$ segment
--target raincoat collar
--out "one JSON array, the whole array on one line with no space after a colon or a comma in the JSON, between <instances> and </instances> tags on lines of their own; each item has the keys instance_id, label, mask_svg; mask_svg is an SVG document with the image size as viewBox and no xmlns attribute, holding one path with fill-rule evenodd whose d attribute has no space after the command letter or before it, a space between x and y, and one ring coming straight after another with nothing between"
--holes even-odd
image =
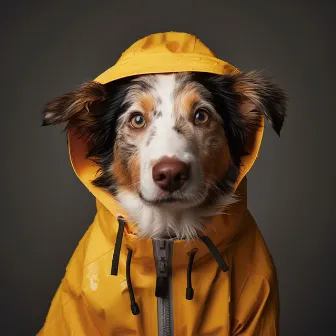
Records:
<instances>
[{"instance_id":1,"label":"raincoat collar","mask_svg":"<svg viewBox=\"0 0 336 336\"><path fill-rule=\"evenodd\" d=\"M124 252L130 248L133 252L132 260L145 260L153 258L152 238L139 238L136 233L136 229L132 222L128 220L127 214L123 212L118 212L112 209L112 212L97 199L97 215L99 218L98 222L106 240L110 242L111 246L114 246L117 240L119 226L118 221L118 216L122 216L126 222L123 230L122 245L122 249ZM220 251L224 250L238 237L240 232L243 231L245 223L242 220L245 214L246 208L246 178L244 178L237 190L240 200L236 203L224 214L210 217L201 236L208 236ZM174 267L186 267L188 263L189 259L188 253L193 250L197 249L194 259L196 265L199 260L207 261L209 256L209 250L199 238L187 241L185 240L174 240L174 255L175 257L173 261Z\"/></svg>"}]
</instances>

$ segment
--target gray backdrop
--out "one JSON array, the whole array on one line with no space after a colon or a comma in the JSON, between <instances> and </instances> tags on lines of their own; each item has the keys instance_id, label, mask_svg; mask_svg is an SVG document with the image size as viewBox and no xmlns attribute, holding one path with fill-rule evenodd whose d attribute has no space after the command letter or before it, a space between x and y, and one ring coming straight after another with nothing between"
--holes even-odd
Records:
<instances>
[{"instance_id":1,"label":"gray backdrop","mask_svg":"<svg viewBox=\"0 0 336 336\"><path fill-rule=\"evenodd\" d=\"M279 276L281 299L281 335L331 335L336 326L335 309L331 299L335 294L335 253L332 245L335 238L334 219L331 213L334 202L335 181L334 177L335 95L334 71L335 51L335 1L184 1L57 1L1 1L1 133L1 257L1 314L0 335L35 335L42 324L55 291L65 271L65 267L77 244L91 222L95 212L94 200L75 176L69 163L65 137L58 127L41 128L41 108L46 101L75 88L83 82L92 79L113 64L124 49L139 38L151 33L170 30L184 31L196 34L222 58L245 70L264 69L266 74L274 77L290 96L289 115L280 140L268 126L259 158L249 175L249 206L259 225L276 262Z\"/></svg>"}]
</instances>

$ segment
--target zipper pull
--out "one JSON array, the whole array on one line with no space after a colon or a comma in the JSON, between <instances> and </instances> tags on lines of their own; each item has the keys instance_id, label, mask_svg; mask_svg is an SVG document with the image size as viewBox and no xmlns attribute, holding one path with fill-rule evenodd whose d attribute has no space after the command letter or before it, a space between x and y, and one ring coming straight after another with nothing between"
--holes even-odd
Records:
<instances>
[{"instance_id":1,"label":"zipper pull","mask_svg":"<svg viewBox=\"0 0 336 336\"><path fill-rule=\"evenodd\" d=\"M168 296L169 288L168 278L169 272L168 266L169 256L169 245L166 240L163 240L163 239L158 241L158 245L156 263L156 269L157 273L156 284L155 296L158 297L164 298Z\"/></svg>"}]
</instances>

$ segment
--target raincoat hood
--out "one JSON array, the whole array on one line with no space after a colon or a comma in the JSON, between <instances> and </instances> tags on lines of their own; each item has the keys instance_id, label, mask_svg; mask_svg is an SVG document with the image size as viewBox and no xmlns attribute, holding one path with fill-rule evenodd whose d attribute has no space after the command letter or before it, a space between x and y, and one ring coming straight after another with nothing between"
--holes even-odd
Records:
<instances>
[{"instance_id":1,"label":"raincoat hood","mask_svg":"<svg viewBox=\"0 0 336 336\"><path fill-rule=\"evenodd\" d=\"M55 296L44 327L38 335L70 335L73 329L76 335L174 335L275 335L277 327L277 296L272 291L272 305L266 309L266 301L270 295L274 272L272 261L259 231L246 206L246 176L258 155L265 124L262 120L261 126L248 136L246 152L250 153L243 158L240 174L235 186L236 193L240 195L240 201L231 206L226 213L209 218L202 237L209 237L210 245L200 238L190 241L174 240L170 263L173 270L171 295L174 299L174 310L169 321L170 333L161 333L162 328L166 330L160 317L162 302L154 296L158 286L158 259L155 255L155 242L146 238L138 238L135 227L130 221L127 213L110 194L92 184L99 167L86 157L88 144L71 129L68 135L68 146L71 163L76 175L97 200L97 213L94 221L78 246L67 268L66 274ZM186 71L211 73L221 75L239 72L237 68L220 59L196 37L186 33L169 32L150 35L136 42L124 52L116 64L94 79L101 85L122 78L142 74L180 72ZM193 272L195 295L194 300L185 300L185 272L189 269L188 281L191 281L191 268ZM261 264L255 265L257 257L263 260ZM253 333L264 329L267 333ZM190 251L197 251L191 258ZM130 298L131 302L132 315L129 308ZM130 271L130 262L134 270ZM132 284L129 278L132 272ZM267 316L261 313L266 310ZM137 302L136 309L134 294Z\"/></svg>"},{"instance_id":2,"label":"raincoat hood","mask_svg":"<svg viewBox=\"0 0 336 336\"><path fill-rule=\"evenodd\" d=\"M99 83L105 84L118 79L131 76L155 73L183 72L187 71L198 72L206 72L221 75L230 74L240 72L237 68L226 62L217 58L213 52L199 40L196 36L185 33L177 32L168 32L153 34L141 39L133 44L124 52L115 65L104 72L94 80ZM75 131L70 131L68 139L69 152L72 166L77 176L88 189L96 198L100 202L113 214L117 216L121 215L126 218L128 217L124 210L120 207L117 201L109 194L91 183L97 175L98 167L92 163L93 162L85 157L88 151L84 138L78 138ZM264 125L264 121L262 120L259 128L248 137L246 152L250 154L243 157L240 174L236 182L235 189L237 188L247 173L251 168L258 154L263 134ZM246 196L246 182L240 186L240 194L242 197Z\"/></svg>"}]
</instances>

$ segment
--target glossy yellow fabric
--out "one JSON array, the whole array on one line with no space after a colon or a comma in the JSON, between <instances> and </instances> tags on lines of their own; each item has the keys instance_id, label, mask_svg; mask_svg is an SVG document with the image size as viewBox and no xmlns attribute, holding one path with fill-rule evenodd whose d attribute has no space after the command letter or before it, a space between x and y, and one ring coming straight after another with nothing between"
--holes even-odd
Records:
<instances>
[{"instance_id":1,"label":"glossy yellow fabric","mask_svg":"<svg viewBox=\"0 0 336 336\"><path fill-rule=\"evenodd\" d=\"M215 74L233 73L239 70L228 63L216 58L215 54L198 39L194 36L189 34L176 32L163 33L153 34L137 41L125 51L115 65L110 68L97 77L96 81L104 84L119 78L142 74L176 72L191 71L217 73Z\"/></svg>"},{"instance_id":2,"label":"glossy yellow fabric","mask_svg":"<svg viewBox=\"0 0 336 336\"><path fill-rule=\"evenodd\" d=\"M243 169L236 187L241 200L229 209L227 214L211 218L206 226L206 233L216 245L231 269L224 274L208 250L199 239L190 242L174 241L173 275L174 335L224 335L262 335L269 336L278 335L278 316L279 310L276 273L269 253L259 230L246 205L246 174L253 164L258 154L263 132L263 126L249 137L248 144L249 156L245 158ZM112 196L91 184L98 168L85 158L86 144L71 131L69 135L69 152L73 168L79 178L97 199L97 213L94 221L80 242L67 267L65 275L53 300L44 326L38 336L53 335L158 335L157 310L157 300L155 296L156 272L151 239L137 239L132 223L127 223L124 233L120 259L118 276L110 276L113 251L118 227L116 217L121 213L127 220L127 214L119 206ZM101 83L136 74L188 71L203 71L219 74L231 73L239 70L218 58L195 37L185 33L168 32L149 36L137 42L128 49L114 66L95 79ZM131 265L132 283L136 299L141 311L139 315L132 315L125 273L127 248L134 250ZM193 266L192 279L195 295L191 301L185 299L186 275L188 260L187 252L198 247Z\"/></svg>"}]
</instances>

